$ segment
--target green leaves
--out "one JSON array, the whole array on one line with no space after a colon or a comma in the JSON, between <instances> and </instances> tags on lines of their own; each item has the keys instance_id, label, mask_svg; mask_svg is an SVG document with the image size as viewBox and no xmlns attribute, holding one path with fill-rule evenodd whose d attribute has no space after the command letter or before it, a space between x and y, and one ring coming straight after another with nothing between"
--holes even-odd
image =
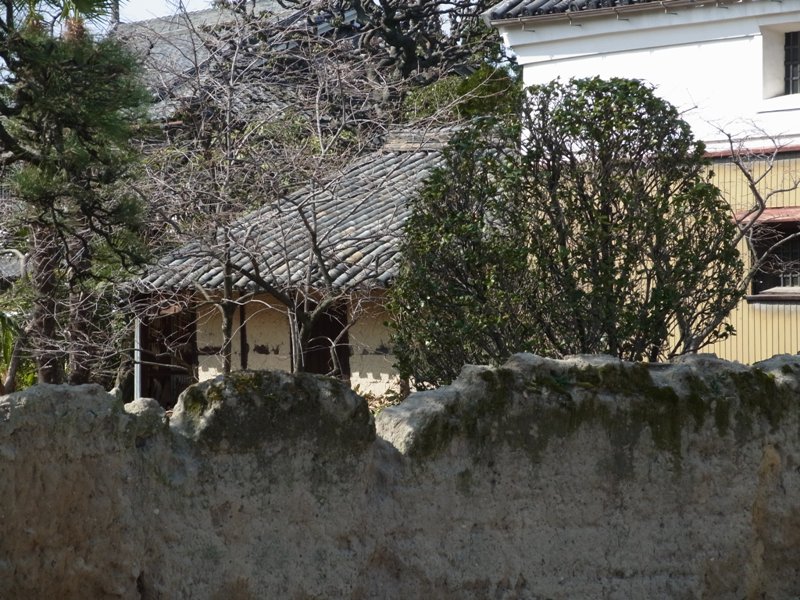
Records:
<instances>
[{"instance_id":1,"label":"green leaves","mask_svg":"<svg viewBox=\"0 0 800 600\"><path fill-rule=\"evenodd\" d=\"M14 193L36 211L36 218L60 230L62 239L87 235L89 230L108 241L118 227L135 229L137 218L136 203L114 184L126 175L137 156L129 142L134 127L143 114L143 108L148 96L137 80L138 68L132 56L114 40L93 41L89 38L70 41L39 37L19 40L18 54L23 66L19 68L18 83L7 91L11 102L18 107L18 114L7 122L8 128L32 157L21 165L13 178Z\"/></svg>"},{"instance_id":2,"label":"green leaves","mask_svg":"<svg viewBox=\"0 0 800 600\"><path fill-rule=\"evenodd\" d=\"M519 115L478 123L451 143L445 168L434 175L413 208L413 215L407 226L401 273L392 293L400 371L420 382L439 384L454 378L463 362L499 362L515 351L528 350L552 356L580 353L606 353L630 360L654 360L693 350L730 333L723 320L737 296L743 268L733 243L735 229L719 190L708 182L704 149L673 107L656 96L651 88L635 80L593 78L532 87ZM417 293L429 298L425 309L410 314L403 310Z\"/></svg>"},{"instance_id":3,"label":"green leaves","mask_svg":"<svg viewBox=\"0 0 800 600\"><path fill-rule=\"evenodd\" d=\"M140 235L142 204L126 184L137 163L138 154L131 141L150 96L139 83L137 61L114 39L96 41L86 34L55 38L35 28L25 29L5 40L11 83L0 91L8 109L0 126L6 134L6 156L14 163L7 180L21 206L17 216L29 233L29 275L33 293L26 325L27 346L37 361L41 381L60 382L64 365L69 357L71 382L86 381L90 364L106 359L111 345L101 347L114 333L109 326L115 307L110 288L101 282L118 281L144 258L144 241ZM70 11L89 11L89 3L74 3Z\"/></svg>"},{"instance_id":4,"label":"green leaves","mask_svg":"<svg viewBox=\"0 0 800 600\"><path fill-rule=\"evenodd\" d=\"M521 75L517 70L509 67L483 64L468 76L449 75L427 85L411 89L404 98L402 108L404 119L410 121L434 116L440 119L459 120L491 115L515 114L519 109L522 96Z\"/></svg>"}]
</instances>

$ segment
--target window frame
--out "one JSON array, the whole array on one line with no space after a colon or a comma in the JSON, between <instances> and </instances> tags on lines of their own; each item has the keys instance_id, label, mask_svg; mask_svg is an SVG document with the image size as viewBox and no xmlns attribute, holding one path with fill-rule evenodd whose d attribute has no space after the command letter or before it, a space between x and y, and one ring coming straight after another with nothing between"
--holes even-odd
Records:
<instances>
[{"instance_id":1,"label":"window frame","mask_svg":"<svg viewBox=\"0 0 800 600\"><path fill-rule=\"evenodd\" d=\"M784 95L791 95L800 93L800 31L790 31L784 33Z\"/></svg>"},{"instance_id":2,"label":"window frame","mask_svg":"<svg viewBox=\"0 0 800 600\"><path fill-rule=\"evenodd\" d=\"M786 50L787 34L800 33L800 20L776 24L761 25L759 29L761 36L762 69L761 76L761 103L757 109L758 113L800 109L800 92L793 94L786 94Z\"/></svg>"},{"instance_id":3,"label":"window frame","mask_svg":"<svg viewBox=\"0 0 800 600\"><path fill-rule=\"evenodd\" d=\"M800 301L800 235L790 241L779 246L773 253L776 257L771 266L768 261L754 276L751 282L751 294L746 299L751 302L793 302ZM754 258L761 258L778 240L800 232L800 221L758 222L754 229L761 234L755 239L750 239L750 248Z\"/></svg>"}]
</instances>

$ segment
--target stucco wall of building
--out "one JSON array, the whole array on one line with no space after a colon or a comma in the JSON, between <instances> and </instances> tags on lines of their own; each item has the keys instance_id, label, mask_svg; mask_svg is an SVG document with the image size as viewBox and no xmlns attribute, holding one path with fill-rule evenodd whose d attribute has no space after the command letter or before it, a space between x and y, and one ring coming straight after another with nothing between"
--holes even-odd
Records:
<instances>
[{"instance_id":1,"label":"stucco wall of building","mask_svg":"<svg viewBox=\"0 0 800 600\"><path fill-rule=\"evenodd\" d=\"M393 366L395 360L390 348L390 332L385 323L389 317L383 307L383 294L374 292L367 297L356 297L352 301L348 315L352 325L348 332L350 347L351 386L362 393L381 396L392 390L397 391L399 384L397 373ZM291 366L289 328L287 316L280 302L268 295L258 295L244 306L244 313L237 311L234 321L233 354L233 370L243 369L242 354L242 334L246 336L247 346L246 369L275 369L289 371ZM222 361L218 351L222 343L221 318L216 308L208 306L198 312L197 341L199 351L199 381L207 381L222 373ZM243 321L247 327L240 327Z\"/></svg>"},{"instance_id":2,"label":"stucco wall of building","mask_svg":"<svg viewBox=\"0 0 800 600\"><path fill-rule=\"evenodd\" d=\"M768 358L776 354L796 354L800 352L800 301L774 302L759 301L751 285L748 290L748 299L743 299L730 314L729 321L735 329L736 335L707 347L705 351L714 353L723 358L751 364ZM759 181L758 188L762 196L768 199L768 208L800 206L800 189L796 186L800 178L800 154L789 153L770 158L763 156L748 163L755 179ZM721 158L713 162L714 177L712 181L720 188L724 196L729 199L733 212L748 210L754 206L754 197L742 172L729 158ZM752 256L747 241L743 239L738 248L747 269L751 264Z\"/></svg>"},{"instance_id":3,"label":"stucco wall of building","mask_svg":"<svg viewBox=\"0 0 800 600\"><path fill-rule=\"evenodd\" d=\"M353 387L362 393L369 393L379 396L398 391L400 384L397 372L394 366L396 360L392 351L391 332L386 323L389 317L384 306L385 294L378 292L373 292L368 299L364 299L356 304L356 311L351 313L354 320L349 333L352 354L350 358L351 380Z\"/></svg>"},{"instance_id":4,"label":"stucco wall of building","mask_svg":"<svg viewBox=\"0 0 800 600\"><path fill-rule=\"evenodd\" d=\"M247 344L247 352L246 367L250 369L275 369L290 370L290 348L288 322L286 315L279 302L269 295L260 295L244 305L241 310L237 310L234 318L232 348L232 363L235 370L243 369L242 337L244 333ZM211 379L222 372L222 360L218 352L222 344L221 316L218 309L212 306L206 306L198 311L197 332L197 344L199 352L199 366L198 373L200 382Z\"/></svg>"}]
</instances>

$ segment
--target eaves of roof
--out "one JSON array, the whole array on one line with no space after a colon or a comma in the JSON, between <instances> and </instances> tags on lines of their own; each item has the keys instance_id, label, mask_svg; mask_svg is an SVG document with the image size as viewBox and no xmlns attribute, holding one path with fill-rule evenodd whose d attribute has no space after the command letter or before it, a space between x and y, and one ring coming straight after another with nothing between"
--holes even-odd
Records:
<instances>
[{"instance_id":1,"label":"eaves of roof","mask_svg":"<svg viewBox=\"0 0 800 600\"><path fill-rule=\"evenodd\" d=\"M523 27L527 23L542 23L558 21L573 21L577 19L620 17L634 13L651 12L662 12L669 13L681 8L696 8L740 3L747 0L716 0L709 2L694 0L504 0L481 15L488 26L517 27Z\"/></svg>"}]
</instances>

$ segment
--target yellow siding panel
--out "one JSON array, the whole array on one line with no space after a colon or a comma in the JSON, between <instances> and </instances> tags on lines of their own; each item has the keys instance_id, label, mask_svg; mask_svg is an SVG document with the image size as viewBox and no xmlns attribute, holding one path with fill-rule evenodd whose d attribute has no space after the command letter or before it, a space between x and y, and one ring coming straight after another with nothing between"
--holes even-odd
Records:
<instances>
[{"instance_id":1,"label":"yellow siding panel","mask_svg":"<svg viewBox=\"0 0 800 600\"><path fill-rule=\"evenodd\" d=\"M751 363L763 360L777 354L795 354L800 352L800 341L797 336L800 325L800 304L749 304L744 300L730 315L730 321L738 333L729 339L707 347L704 351L713 352L722 358L747 363Z\"/></svg>"},{"instance_id":2,"label":"yellow siding panel","mask_svg":"<svg viewBox=\"0 0 800 600\"><path fill-rule=\"evenodd\" d=\"M743 300L730 315L730 321L738 333L729 339L707 347L704 351L713 352L722 358L750 364L778 354L800 352L800 303L749 303ZM793 153L779 155L772 161L767 157L762 157L749 165L758 184L758 189L762 196L768 199L768 207L800 206L800 193L795 182L800 176L800 156ZM713 182L718 186L729 201L734 212L748 209L754 206L754 198L746 179L730 159L719 159L714 161L713 168L715 175ZM740 249L747 265L750 259L748 247L743 243Z\"/></svg>"}]
</instances>

